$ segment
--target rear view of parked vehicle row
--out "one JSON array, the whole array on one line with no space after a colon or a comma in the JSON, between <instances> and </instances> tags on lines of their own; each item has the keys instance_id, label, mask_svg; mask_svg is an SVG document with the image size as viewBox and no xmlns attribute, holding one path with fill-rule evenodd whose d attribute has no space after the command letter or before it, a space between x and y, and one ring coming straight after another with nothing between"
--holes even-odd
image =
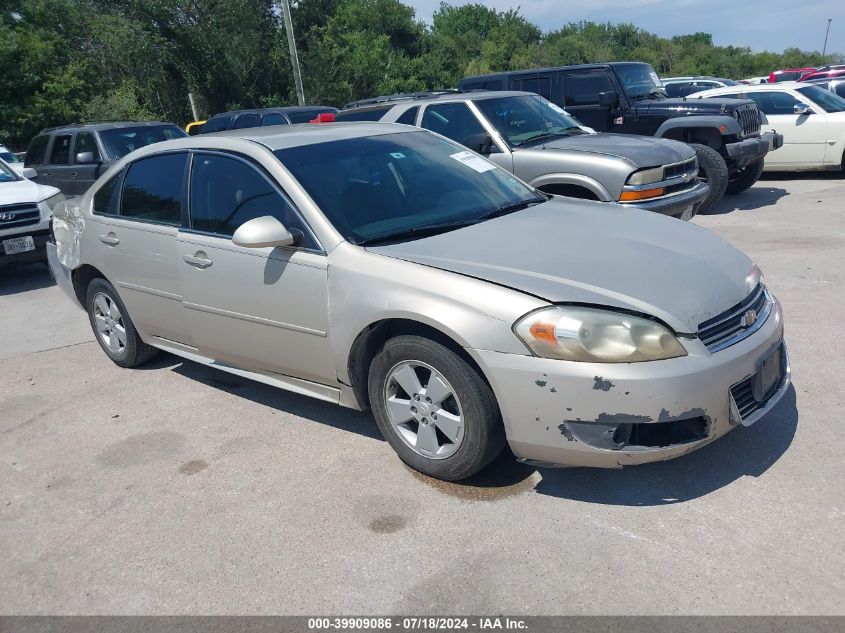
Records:
<instances>
[{"instance_id":1,"label":"rear view of parked vehicle row","mask_svg":"<svg viewBox=\"0 0 845 633\"><path fill-rule=\"evenodd\" d=\"M563 108L582 123L598 131L645 135L682 141L691 144L696 152L702 176L707 180L710 190L702 206L707 208L722 198L725 193L740 193L754 184L761 175L765 154L782 146L782 137L774 132L760 133L761 118L755 102L723 99L691 102L684 99L669 99L656 73L650 65L642 63L621 62L508 72L464 78L458 86L464 90L528 90L537 93Z\"/></svg>"},{"instance_id":2,"label":"rear view of parked vehicle row","mask_svg":"<svg viewBox=\"0 0 845 633\"><path fill-rule=\"evenodd\" d=\"M598 134L581 124L560 107L535 94L520 92L475 91L468 93L447 92L443 94L385 97L351 104L337 116L338 120L377 120L415 125L431 130L458 142L512 172L529 184L546 193L634 206L687 220L694 216L708 194L708 186L698 178L698 162L691 146L676 141L612 134Z\"/></svg>"},{"instance_id":3,"label":"rear view of parked vehicle row","mask_svg":"<svg viewBox=\"0 0 845 633\"><path fill-rule=\"evenodd\" d=\"M385 438L407 464L434 477L457 481L480 471L508 445L519 459L535 463L614 467L673 458L714 441L737 426L754 424L781 398L790 380L780 304L765 287L760 271L748 257L705 229L638 209L622 213L607 203L544 195L494 163L437 134L403 125L356 123L254 129L173 140L147 146L115 162L85 195L55 206L55 243L48 246L51 269L67 295L86 310L102 352L123 368L142 364L160 349L252 379L353 408L370 408Z\"/></svg>"}]
</instances>

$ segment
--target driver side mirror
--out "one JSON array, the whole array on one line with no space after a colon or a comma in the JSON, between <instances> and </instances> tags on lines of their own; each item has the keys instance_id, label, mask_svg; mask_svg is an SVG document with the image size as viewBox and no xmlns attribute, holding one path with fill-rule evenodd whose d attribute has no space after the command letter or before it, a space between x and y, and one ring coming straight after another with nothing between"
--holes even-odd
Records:
<instances>
[{"instance_id":1,"label":"driver side mirror","mask_svg":"<svg viewBox=\"0 0 845 633\"><path fill-rule=\"evenodd\" d=\"M296 245L297 239L277 218L268 215L250 220L241 225L235 232L232 238L234 244L248 248L279 247Z\"/></svg>"},{"instance_id":2,"label":"driver side mirror","mask_svg":"<svg viewBox=\"0 0 845 633\"><path fill-rule=\"evenodd\" d=\"M795 115L808 115L813 113L809 105L800 102L795 104L793 110Z\"/></svg>"},{"instance_id":3,"label":"driver side mirror","mask_svg":"<svg viewBox=\"0 0 845 633\"><path fill-rule=\"evenodd\" d=\"M619 102L619 95L615 91L599 92L598 95L598 103L600 107L604 107L613 108L618 106Z\"/></svg>"},{"instance_id":4,"label":"driver side mirror","mask_svg":"<svg viewBox=\"0 0 845 633\"><path fill-rule=\"evenodd\" d=\"M24 178L32 180L38 176L37 172L34 168L30 167L25 167L22 171L22 175Z\"/></svg>"},{"instance_id":5,"label":"driver side mirror","mask_svg":"<svg viewBox=\"0 0 845 633\"><path fill-rule=\"evenodd\" d=\"M470 135L463 139L462 144L472 150L480 154L485 155L490 154L493 150L493 141L490 135L485 133L478 133Z\"/></svg>"},{"instance_id":6,"label":"driver side mirror","mask_svg":"<svg viewBox=\"0 0 845 633\"><path fill-rule=\"evenodd\" d=\"M93 152L89 151L80 152L75 155L75 160L76 164L98 164L102 162L101 160L95 158Z\"/></svg>"}]
</instances>

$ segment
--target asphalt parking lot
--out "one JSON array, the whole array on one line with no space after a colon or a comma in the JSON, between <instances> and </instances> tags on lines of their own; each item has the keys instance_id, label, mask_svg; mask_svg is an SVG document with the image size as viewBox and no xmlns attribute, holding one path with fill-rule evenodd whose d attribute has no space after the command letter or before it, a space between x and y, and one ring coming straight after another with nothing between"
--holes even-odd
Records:
<instances>
[{"instance_id":1,"label":"asphalt parking lot","mask_svg":"<svg viewBox=\"0 0 845 633\"><path fill-rule=\"evenodd\" d=\"M67 301L40 265L0 273L0 614L444 614L845 614L845 490L842 374L845 367L845 338L839 333L845 306L845 179L837 175L768 176L745 194L726 198L714 212L694 219L751 254L783 305L795 386L767 418L675 461L615 471L581 469L537 470L503 458L483 476L461 486L432 481L403 467L368 416L254 383L164 354L144 369L122 370L108 360L93 340L85 314Z\"/></svg>"}]
</instances>

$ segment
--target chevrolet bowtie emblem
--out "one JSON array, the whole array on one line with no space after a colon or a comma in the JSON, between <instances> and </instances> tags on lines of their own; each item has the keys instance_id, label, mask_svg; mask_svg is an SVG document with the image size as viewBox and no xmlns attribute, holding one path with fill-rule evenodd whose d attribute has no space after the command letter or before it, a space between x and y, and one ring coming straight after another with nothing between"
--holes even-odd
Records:
<instances>
[{"instance_id":1,"label":"chevrolet bowtie emblem","mask_svg":"<svg viewBox=\"0 0 845 633\"><path fill-rule=\"evenodd\" d=\"M743 314L740 324L744 329L751 326L756 322L757 318L757 314L755 310L751 309Z\"/></svg>"}]
</instances>

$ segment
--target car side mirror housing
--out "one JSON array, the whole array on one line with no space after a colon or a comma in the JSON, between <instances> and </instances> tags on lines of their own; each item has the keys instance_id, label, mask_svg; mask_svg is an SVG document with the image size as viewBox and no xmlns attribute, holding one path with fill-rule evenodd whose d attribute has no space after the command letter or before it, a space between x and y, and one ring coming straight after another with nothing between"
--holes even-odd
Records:
<instances>
[{"instance_id":1,"label":"car side mirror housing","mask_svg":"<svg viewBox=\"0 0 845 633\"><path fill-rule=\"evenodd\" d=\"M796 115L807 115L812 114L812 110L808 104L798 102L800 103L795 104L793 110Z\"/></svg>"},{"instance_id":2,"label":"car side mirror housing","mask_svg":"<svg viewBox=\"0 0 845 633\"><path fill-rule=\"evenodd\" d=\"M600 107L607 107L612 108L618 106L619 102L619 95L614 91L608 91L606 92L600 92L598 95L598 102Z\"/></svg>"},{"instance_id":3,"label":"car side mirror housing","mask_svg":"<svg viewBox=\"0 0 845 633\"><path fill-rule=\"evenodd\" d=\"M253 219L246 222L237 229L232 237L232 242L237 245L248 248L281 247L295 245L297 239L281 222L274 217L269 215Z\"/></svg>"},{"instance_id":4,"label":"car side mirror housing","mask_svg":"<svg viewBox=\"0 0 845 633\"><path fill-rule=\"evenodd\" d=\"M95 157L93 152L89 151L80 152L75 155L75 160L76 164L89 164L100 163L101 161Z\"/></svg>"},{"instance_id":5,"label":"car side mirror housing","mask_svg":"<svg viewBox=\"0 0 845 633\"><path fill-rule=\"evenodd\" d=\"M462 144L472 150L484 155L490 154L493 150L493 141L490 135L486 133L479 133L470 135L463 139Z\"/></svg>"},{"instance_id":6,"label":"car side mirror housing","mask_svg":"<svg viewBox=\"0 0 845 633\"><path fill-rule=\"evenodd\" d=\"M37 171L31 167L24 167L22 171L22 176L30 180L36 178L38 175Z\"/></svg>"}]
</instances>

